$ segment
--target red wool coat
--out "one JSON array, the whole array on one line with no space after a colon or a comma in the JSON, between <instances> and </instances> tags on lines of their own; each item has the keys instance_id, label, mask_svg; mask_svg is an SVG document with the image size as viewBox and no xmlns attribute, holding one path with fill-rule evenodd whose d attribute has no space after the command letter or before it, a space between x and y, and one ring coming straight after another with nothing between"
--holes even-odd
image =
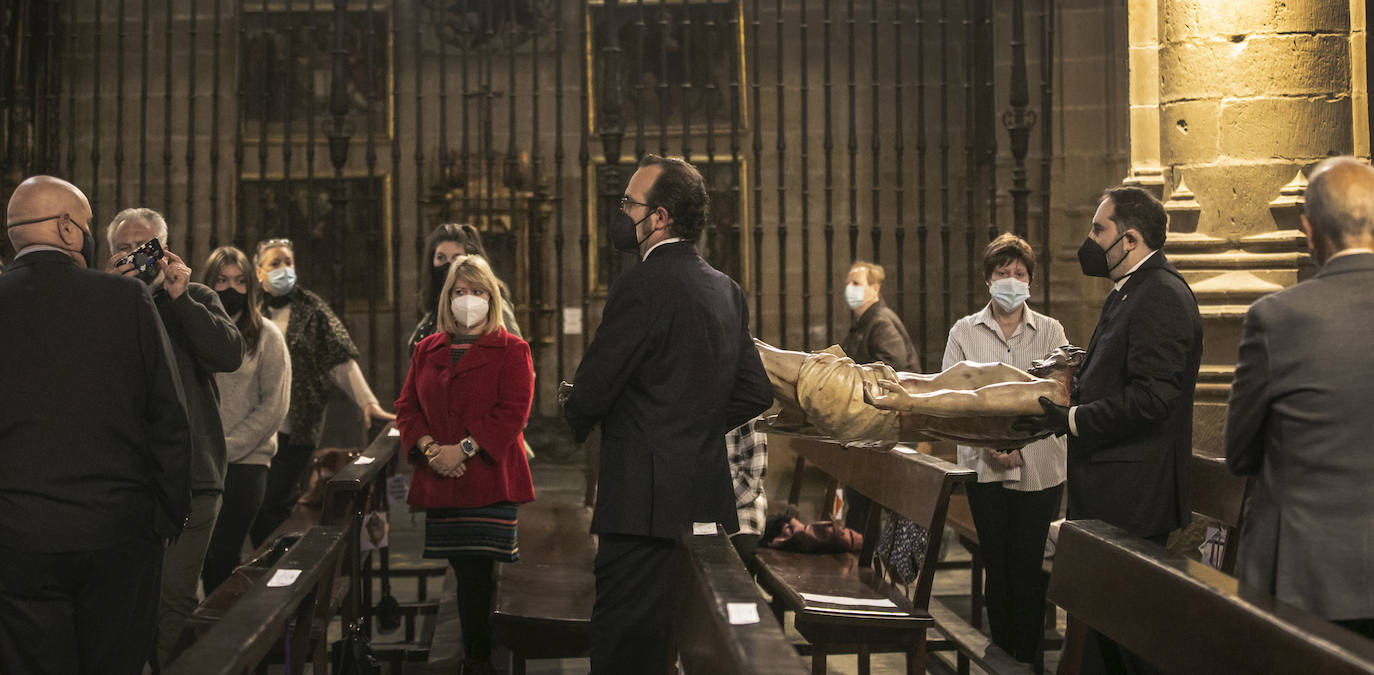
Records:
<instances>
[{"instance_id":1,"label":"red wool coat","mask_svg":"<svg viewBox=\"0 0 1374 675\"><path fill-rule=\"evenodd\" d=\"M524 503L534 500L531 476L523 449L522 432L531 408L534 379L530 349L527 343L500 328L482 336L453 364L449 335L439 331L417 344L402 391L395 405L402 446L407 453L426 434L443 444L456 444L470 434L482 450L468 461L466 474L455 479L440 476L421 463L416 465L407 503L420 508L478 507L504 501Z\"/></svg>"}]
</instances>

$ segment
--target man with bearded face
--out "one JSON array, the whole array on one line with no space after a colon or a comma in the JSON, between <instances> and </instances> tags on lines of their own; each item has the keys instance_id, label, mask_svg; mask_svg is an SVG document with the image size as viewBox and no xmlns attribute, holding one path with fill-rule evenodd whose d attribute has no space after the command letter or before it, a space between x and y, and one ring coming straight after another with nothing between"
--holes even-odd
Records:
<instances>
[{"instance_id":1,"label":"man with bearded face","mask_svg":"<svg viewBox=\"0 0 1374 675\"><path fill-rule=\"evenodd\" d=\"M7 208L7 233L18 255L0 280L0 314L7 318L0 336L5 384L0 390L0 556L0 671L23 672L140 674L152 646L164 543L179 533L190 509L191 435L172 348L147 287L136 281L95 271L91 207L79 189L60 179L37 175L17 186Z\"/></svg>"},{"instance_id":2,"label":"man with bearded face","mask_svg":"<svg viewBox=\"0 0 1374 675\"><path fill-rule=\"evenodd\" d=\"M107 272L136 277L139 272L129 263L120 263L125 256L155 237L164 249L164 257L153 262L160 271L148 281L161 321L169 336L185 395L194 448L192 463L192 510L182 535L167 548L163 563L162 597L158 623L157 664L164 665L189 643L190 635L184 623L196 606L195 595L202 565L220 508L227 462L225 437L219 411L219 397L213 374L233 372L241 365L244 347L238 328L226 312L217 293L205 285L190 281L192 271L179 256L167 249L167 225L160 213L148 208L131 208L119 212L105 230L112 255L107 264Z\"/></svg>"},{"instance_id":3,"label":"man with bearded face","mask_svg":"<svg viewBox=\"0 0 1374 675\"><path fill-rule=\"evenodd\" d=\"M1368 445L1374 434L1374 418L1367 413L1368 402L1374 399L1374 353L1368 349L1374 314L1374 169L1351 156L1325 160L1311 172L1301 224L1319 269L1311 279L1256 301L1247 312L1230 397L1225 437L1228 467L1237 474L1256 476L1240 534L1237 573L1239 581L1374 639L1374 559L1368 548L1374 537L1374 456Z\"/></svg>"},{"instance_id":4,"label":"man with bearded face","mask_svg":"<svg viewBox=\"0 0 1374 675\"><path fill-rule=\"evenodd\" d=\"M648 155L630 180L608 233L617 250L636 253L642 260L612 285L595 338L583 356L572 387L561 386L565 415L578 442L584 441L594 426L601 425L600 480L591 531L600 536L595 565L596 599L591 620L591 673L664 673L672 662L669 627L674 579L671 562L677 539L692 522L722 523L730 534L738 529L734 493L725 446L725 433L762 413L773 401L771 386L749 332L749 317L744 294L735 282L703 261L693 243L706 221L708 198L701 174L685 161Z\"/></svg>"},{"instance_id":5,"label":"man with bearded face","mask_svg":"<svg viewBox=\"0 0 1374 675\"><path fill-rule=\"evenodd\" d=\"M1191 289L1161 250L1166 240L1167 216L1161 203L1144 189L1118 186L1104 193L1078 257L1084 275L1110 278L1115 284L1106 300L1084 358L1072 404L1064 408L1041 398L1044 414L1020 420L1020 429L1068 433L1067 483L1069 519L1100 519L1163 546L1170 533L1191 521L1187 490L1194 393L1203 348L1201 316ZM1124 663L1127 672L1151 672L1150 666L1094 633L1085 647L1084 672L1104 672L1109 663Z\"/></svg>"}]
</instances>

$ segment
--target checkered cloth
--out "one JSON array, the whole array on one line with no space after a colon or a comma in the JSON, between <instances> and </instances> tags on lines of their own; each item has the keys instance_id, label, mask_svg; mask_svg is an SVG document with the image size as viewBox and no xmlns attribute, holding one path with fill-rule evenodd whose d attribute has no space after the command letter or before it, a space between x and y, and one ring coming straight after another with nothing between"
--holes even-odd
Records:
<instances>
[{"instance_id":1,"label":"checkered cloth","mask_svg":"<svg viewBox=\"0 0 1374 675\"><path fill-rule=\"evenodd\" d=\"M755 424L761 418L756 418L727 433L726 444L737 507L740 533L761 535L766 516L767 500L764 491L764 479L767 461L767 439L765 434L755 430Z\"/></svg>"}]
</instances>

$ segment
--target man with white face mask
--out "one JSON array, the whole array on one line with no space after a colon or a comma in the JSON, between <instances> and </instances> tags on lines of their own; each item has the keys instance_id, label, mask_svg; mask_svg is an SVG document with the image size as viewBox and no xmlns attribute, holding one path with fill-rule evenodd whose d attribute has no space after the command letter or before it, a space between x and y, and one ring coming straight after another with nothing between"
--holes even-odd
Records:
<instances>
[{"instance_id":1,"label":"man with white face mask","mask_svg":"<svg viewBox=\"0 0 1374 675\"><path fill-rule=\"evenodd\" d=\"M158 615L157 664L165 665L191 640L184 623L196 606L196 590L204 557L218 516L227 464L225 436L218 408L220 400L213 373L233 372L242 364L243 342L237 327L225 310L217 293L203 284L190 281L192 270L174 253L168 250L168 227L162 215L149 208L131 208L118 212L105 231L112 255L107 265L107 272L137 277L149 284L158 313L170 339L186 401L193 446L191 512L181 536L168 546L164 556L161 601ZM163 251L163 258L152 261L144 275L121 259L156 237Z\"/></svg>"},{"instance_id":2,"label":"man with white face mask","mask_svg":"<svg viewBox=\"0 0 1374 675\"><path fill-rule=\"evenodd\" d=\"M846 354L860 364L881 362L898 371L922 372L920 357L900 317L886 305L880 294L885 276L882 265L857 260L848 272L844 289L845 300L852 313L852 326L840 346Z\"/></svg>"},{"instance_id":3,"label":"man with white face mask","mask_svg":"<svg viewBox=\"0 0 1374 675\"><path fill-rule=\"evenodd\" d=\"M1009 452L959 445L959 465L977 471L977 482L965 485L987 573L986 598L992 641L1020 661L1032 662L1043 628L1044 585L1041 570L1044 544L1050 522L1058 515L1066 473L1066 444L1063 436L1051 436ZM945 370L962 361L1005 363L1024 370L1044 354L1068 343L1061 323L1026 306L1037 258L1027 241L1007 232L989 243L983 254L983 269L991 300L982 310L959 320L950 330L942 366Z\"/></svg>"},{"instance_id":4,"label":"man with white face mask","mask_svg":"<svg viewBox=\"0 0 1374 675\"><path fill-rule=\"evenodd\" d=\"M859 260L854 262L848 272L844 289L844 299L852 313L850 330L840 345L846 355L859 364L881 362L900 372L923 372L920 356L899 316L882 301L881 290L885 275L882 265ZM864 531L871 503L868 497L848 487L844 492L847 509L845 517L846 526L857 531Z\"/></svg>"}]
</instances>

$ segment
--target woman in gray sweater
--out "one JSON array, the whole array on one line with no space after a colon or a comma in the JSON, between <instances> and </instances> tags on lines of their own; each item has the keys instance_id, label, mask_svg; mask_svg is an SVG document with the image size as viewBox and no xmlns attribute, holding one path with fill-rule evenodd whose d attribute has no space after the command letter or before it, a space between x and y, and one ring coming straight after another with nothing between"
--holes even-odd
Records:
<instances>
[{"instance_id":1,"label":"woman in gray sweater","mask_svg":"<svg viewBox=\"0 0 1374 675\"><path fill-rule=\"evenodd\" d=\"M277 432L288 412L291 370L285 339L280 329L270 321L264 320L258 307L258 282L246 255L235 247L222 247L212 252L205 264L203 282L217 292L227 312L235 321L244 339L245 353L241 367L235 371L215 375L220 394L219 410L225 434L228 462L221 511L202 567L202 579L207 595L230 575L238 564L243 543L263 499L269 466L277 450Z\"/></svg>"}]
</instances>

